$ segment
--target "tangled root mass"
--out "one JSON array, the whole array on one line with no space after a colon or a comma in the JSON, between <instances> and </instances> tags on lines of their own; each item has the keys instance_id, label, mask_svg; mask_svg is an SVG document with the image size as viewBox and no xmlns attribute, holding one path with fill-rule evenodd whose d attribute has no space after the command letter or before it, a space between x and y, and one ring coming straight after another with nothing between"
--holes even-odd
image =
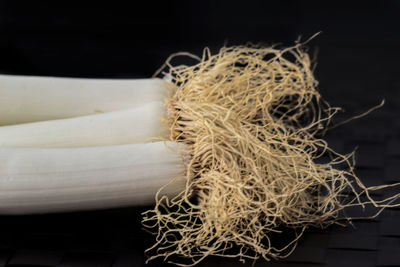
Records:
<instances>
[{"instance_id":1,"label":"tangled root mass","mask_svg":"<svg viewBox=\"0 0 400 267\"><path fill-rule=\"evenodd\" d=\"M175 92L168 102L170 112L168 120L171 132L171 140L189 145L191 158L188 165L186 189L173 199L159 195L154 209L144 213L144 225L156 229L156 243L147 252L152 254L149 259L160 257L170 260L179 265L194 265L207 256L237 257L241 260L264 258L268 260L282 258L290 254L305 229L311 226L325 227L338 221L342 210L348 206L365 204L360 197L365 195L368 203L384 208L397 196L376 202L369 195L369 191L381 189L387 186L366 188L354 173L351 155L342 155L330 149L322 137L332 117L338 110L329 106L321 97L317 89L317 83L311 69L311 62L301 43L289 48L279 49L273 47L247 46L225 47L213 56L206 48L199 63L193 66L168 66ZM295 230L296 236L285 245L277 247L271 235L278 232L281 226ZM331 157L321 164L317 159L327 154ZM187 258L189 263L180 259Z\"/></svg>"}]
</instances>

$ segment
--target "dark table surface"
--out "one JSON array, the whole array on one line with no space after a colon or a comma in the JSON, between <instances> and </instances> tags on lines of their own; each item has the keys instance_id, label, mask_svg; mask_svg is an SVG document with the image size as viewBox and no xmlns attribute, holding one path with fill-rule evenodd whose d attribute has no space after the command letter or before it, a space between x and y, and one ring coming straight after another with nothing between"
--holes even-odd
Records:
<instances>
[{"instance_id":1,"label":"dark table surface","mask_svg":"<svg viewBox=\"0 0 400 267\"><path fill-rule=\"evenodd\" d=\"M224 44L241 44L249 41L270 44L280 42L284 45L292 45L299 35L307 37L319 31L323 33L309 44L310 52L319 51L316 73L322 95L334 106L343 106L347 112L339 115L339 120L359 114L378 104L384 98L386 102L385 106L362 118L332 130L326 137L331 146L343 153L351 152L356 146L357 172L366 185L400 182L400 4L396 1L369 2L311 1L305 2L279 1L238 1L182 1L158 3L150 1L139 4L87 2L83 5L65 1L0 1L0 69L1 73L79 77L101 77L116 78L149 77L171 53L183 50L199 54L204 46L209 46L214 51ZM111 266L144 266L145 257L142 251L152 243L152 237L143 231L140 223L141 213L147 207L137 207L111 210L30 216L0 216L0 266L64 266ZM281 262L257 262L254 266L400 266L400 208L385 209L376 219L356 221L353 227L332 226L327 229L308 229L292 255ZM198 266L252 266L252 262L243 264L231 259L209 258ZM368 207L364 214L360 208L349 211L350 215L368 215L376 210ZM397 192L394 189L376 193L377 199ZM161 266L163 262L155 261L147 266Z\"/></svg>"}]
</instances>

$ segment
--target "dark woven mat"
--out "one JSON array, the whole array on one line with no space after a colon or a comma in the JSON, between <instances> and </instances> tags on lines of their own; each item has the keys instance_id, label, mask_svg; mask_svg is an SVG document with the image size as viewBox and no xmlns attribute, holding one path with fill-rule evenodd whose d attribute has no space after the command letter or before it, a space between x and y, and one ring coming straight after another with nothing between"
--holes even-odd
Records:
<instances>
[{"instance_id":1,"label":"dark woven mat","mask_svg":"<svg viewBox=\"0 0 400 267\"><path fill-rule=\"evenodd\" d=\"M214 50L224 44L241 44L248 41L269 43L282 42L288 46L301 34L307 37L322 29L323 34L310 43L313 52L319 47L317 74L321 92L331 104L345 107L347 113L339 114L339 120L364 112L385 98L385 106L365 117L334 129L326 137L332 147L343 153L351 152L357 146L357 172L366 185L400 182L400 69L398 65L400 60L399 1L383 1L379 3L326 1L245 1L233 0L229 1L201 1L201 4L188 1L155 3L142 0L143 7L136 4L107 3L73 4L68 1L44 1L43 5L35 1L0 1L0 71L4 73L88 77L149 77L171 53L184 50L199 53L204 46L209 46ZM144 249L152 244L152 237L143 231L140 223L142 207L86 212L31 216L0 216L0 267L34 266L39 267L110 267L144 266ZM387 209L376 219L355 221L353 227L333 226L323 230L309 228L291 256L279 262L257 262L255 266L283 267L318 266L400 266L400 209ZM252 266L252 262L242 264L232 259L210 258L198 266ZM349 215L368 215L377 210L367 207L364 213L361 208L349 210ZM399 189L379 192L374 195L378 199L399 192ZM147 266L163 266L163 262L155 261Z\"/></svg>"}]
</instances>

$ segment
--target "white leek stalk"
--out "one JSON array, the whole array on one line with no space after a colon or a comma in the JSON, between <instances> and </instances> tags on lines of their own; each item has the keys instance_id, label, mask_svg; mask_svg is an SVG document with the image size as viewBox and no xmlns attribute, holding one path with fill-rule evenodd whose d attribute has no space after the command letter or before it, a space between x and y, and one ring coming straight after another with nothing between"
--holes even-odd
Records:
<instances>
[{"instance_id":1,"label":"white leek stalk","mask_svg":"<svg viewBox=\"0 0 400 267\"><path fill-rule=\"evenodd\" d=\"M166 111L163 103L159 102L152 102L130 109L72 118L29 123L0 127L0 147L78 147L103 146L150 142L155 138L168 138L168 133L166 127L161 120L165 115Z\"/></svg>"},{"instance_id":2,"label":"white leek stalk","mask_svg":"<svg viewBox=\"0 0 400 267\"><path fill-rule=\"evenodd\" d=\"M181 156L186 153L183 145L171 142L148 142L155 139L168 137L167 129L162 120L166 114L164 103L167 95L166 84L159 79L123 80L29 77L0 75L0 125L13 124L0 127L0 214L24 214L71 211L151 204L155 202L156 192L165 185L162 194L173 196L185 188L185 164Z\"/></svg>"},{"instance_id":3,"label":"white leek stalk","mask_svg":"<svg viewBox=\"0 0 400 267\"><path fill-rule=\"evenodd\" d=\"M163 193L173 195L179 192L184 188L185 166L181 155L185 153L183 145L171 142L155 142L143 144L135 144L116 146L84 148L52 148L48 149L36 148L0 148L0 214L24 214L69 211L150 204L154 202L155 195L159 188L170 182L173 178L177 178L163 190Z\"/></svg>"},{"instance_id":4,"label":"white leek stalk","mask_svg":"<svg viewBox=\"0 0 400 267\"><path fill-rule=\"evenodd\" d=\"M5 125L37 121L60 119L133 108L146 103L157 101L163 101L166 96L166 86L165 82L159 79L96 79L41 77L27 76L0 75L0 125Z\"/></svg>"}]
</instances>

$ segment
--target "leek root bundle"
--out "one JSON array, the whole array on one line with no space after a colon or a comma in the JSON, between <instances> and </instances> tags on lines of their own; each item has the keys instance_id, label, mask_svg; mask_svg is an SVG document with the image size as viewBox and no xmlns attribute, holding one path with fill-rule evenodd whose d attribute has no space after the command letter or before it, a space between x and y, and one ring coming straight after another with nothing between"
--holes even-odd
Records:
<instances>
[{"instance_id":1,"label":"leek root bundle","mask_svg":"<svg viewBox=\"0 0 400 267\"><path fill-rule=\"evenodd\" d=\"M381 209L391 205L398 195L377 202L371 198L369 192L389 187L385 185L366 188L354 172L353 155L342 155L333 151L321 137L338 109L330 107L319 94L308 54L303 50L302 44L283 49L254 46L224 47L214 56L206 48L198 64L191 66L173 66L167 61L169 82L156 79L119 82L72 79L0 76L0 124L9 125L0 127L0 213L27 213L60 211L145 204L155 201L154 208L144 213L143 224L156 232L156 243L147 250L151 259L159 257L181 265L194 265L208 256L237 257L241 260L281 258L290 254L304 230L311 226L325 227L338 221L341 213L347 206L370 204ZM284 246L278 248L271 236L281 227L294 230L297 235ZM331 159L322 163L316 160L327 154ZM40 99L33 96L40 93Z\"/></svg>"}]
</instances>

